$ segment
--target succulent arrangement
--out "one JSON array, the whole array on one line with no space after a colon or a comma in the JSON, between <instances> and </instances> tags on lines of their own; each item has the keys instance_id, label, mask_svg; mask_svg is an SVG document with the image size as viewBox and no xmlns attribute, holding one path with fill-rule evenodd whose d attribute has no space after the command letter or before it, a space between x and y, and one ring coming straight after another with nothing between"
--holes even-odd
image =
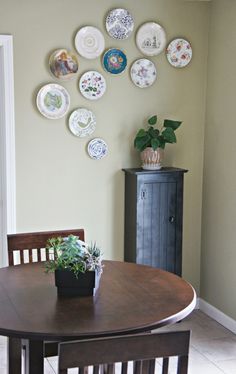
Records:
<instances>
[{"instance_id":1,"label":"succulent arrangement","mask_svg":"<svg viewBox=\"0 0 236 374\"><path fill-rule=\"evenodd\" d=\"M74 273L77 278L78 278L79 273L84 273L88 271L96 271L101 275L103 266L102 263L102 257L101 250L97 247L96 243L90 245L80 240L78 236L70 235L64 238L58 237L51 238L47 241L46 250L50 252L54 253L54 258L46 262L46 272L53 272L56 270L68 270Z\"/></svg>"}]
</instances>

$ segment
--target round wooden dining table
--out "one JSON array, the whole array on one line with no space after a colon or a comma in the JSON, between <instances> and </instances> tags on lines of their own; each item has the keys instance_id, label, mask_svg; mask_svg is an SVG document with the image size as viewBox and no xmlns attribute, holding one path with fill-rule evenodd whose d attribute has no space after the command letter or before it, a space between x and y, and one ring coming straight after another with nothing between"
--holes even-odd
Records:
<instances>
[{"instance_id":1,"label":"round wooden dining table","mask_svg":"<svg viewBox=\"0 0 236 374\"><path fill-rule=\"evenodd\" d=\"M196 295L192 286L183 279L171 273L156 268L130 263L114 261L104 261L104 267L99 286L95 296L83 297L64 297L58 296L54 281L54 274L46 274L43 263L24 264L0 269L0 334L13 338L26 339L29 347L26 357L27 365L27 374L43 374L43 341L59 341L120 335L132 333L147 332L162 326L175 323L185 318L194 309L196 302Z\"/></svg>"}]
</instances>

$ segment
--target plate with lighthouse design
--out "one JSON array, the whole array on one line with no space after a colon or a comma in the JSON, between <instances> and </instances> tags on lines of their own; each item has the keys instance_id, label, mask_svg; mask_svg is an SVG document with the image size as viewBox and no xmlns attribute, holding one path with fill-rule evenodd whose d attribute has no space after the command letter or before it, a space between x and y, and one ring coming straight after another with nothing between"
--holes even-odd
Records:
<instances>
[{"instance_id":1,"label":"plate with lighthouse design","mask_svg":"<svg viewBox=\"0 0 236 374\"><path fill-rule=\"evenodd\" d=\"M166 35L165 31L162 26L161 27L158 23L152 22L147 22L140 26L140 27L137 32L136 37L136 42L137 46L142 53L147 56L154 56L159 54L165 49L166 43Z\"/></svg>"}]
</instances>

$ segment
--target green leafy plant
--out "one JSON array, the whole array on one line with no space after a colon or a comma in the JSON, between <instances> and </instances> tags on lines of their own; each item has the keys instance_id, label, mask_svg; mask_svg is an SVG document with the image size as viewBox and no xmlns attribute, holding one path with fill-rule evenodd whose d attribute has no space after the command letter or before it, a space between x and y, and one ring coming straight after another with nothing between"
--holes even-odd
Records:
<instances>
[{"instance_id":1,"label":"green leafy plant","mask_svg":"<svg viewBox=\"0 0 236 374\"><path fill-rule=\"evenodd\" d=\"M64 270L66 269L72 271L78 278L79 273L83 273L87 271L91 271L96 270L100 273L102 273L102 259L101 250L97 247L96 243L89 245L79 239L79 237L72 235L68 235L70 236L64 238L60 237L51 238L47 241L46 250L50 253L54 253L54 258L46 262L46 272L53 272L56 270Z\"/></svg>"},{"instance_id":2,"label":"green leafy plant","mask_svg":"<svg viewBox=\"0 0 236 374\"><path fill-rule=\"evenodd\" d=\"M165 148L166 143L176 143L176 139L175 130L180 126L182 122L173 120L165 119L163 125L159 130L155 125L157 124L157 116L155 115L148 119L147 123L148 127L147 129L140 129L137 133L134 140L134 145L137 150L142 151L148 147L152 147L154 151L158 148Z\"/></svg>"}]
</instances>

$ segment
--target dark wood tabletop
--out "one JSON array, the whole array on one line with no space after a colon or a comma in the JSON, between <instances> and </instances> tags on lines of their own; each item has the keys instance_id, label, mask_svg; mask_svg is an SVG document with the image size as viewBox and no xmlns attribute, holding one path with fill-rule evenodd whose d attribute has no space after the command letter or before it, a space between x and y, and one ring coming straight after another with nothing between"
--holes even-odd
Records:
<instances>
[{"instance_id":1,"label":"dark wood tabletop","mask_svg":"<svg viewBox=\"0 0 236 374\"><path fill-rule=\"evenodd\" d=\"M191 285L176 275L155 268L129 263L113 261L104 261L104 271L101 278L99 289L94 297L75 297L69 298L57 296L57 290L54 284L54 274L46 274L42 263L37 263L21 265L0 269L0 335L18 337L26 339L51 340L64 340L82 338L108 336L146 331L168 324L177 322L185 317L194 309L196 301L195 292Z\"/></svg>"}]
</instances>

